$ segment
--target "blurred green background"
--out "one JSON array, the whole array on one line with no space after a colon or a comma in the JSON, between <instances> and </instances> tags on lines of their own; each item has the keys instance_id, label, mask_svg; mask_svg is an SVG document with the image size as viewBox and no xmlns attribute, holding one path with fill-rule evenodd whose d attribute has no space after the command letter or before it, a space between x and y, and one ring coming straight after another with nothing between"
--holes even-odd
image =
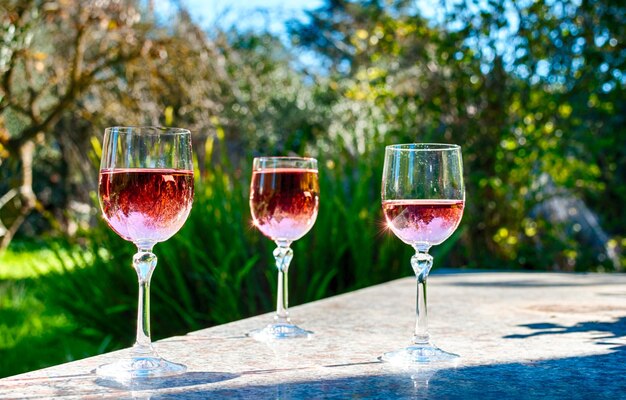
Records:
<instances>
[{"instance_id":1,"label":"blurred green background","mask_svg":"<svg viewBox=\"0 0 626 400\"><path fill-rule=\"evenodd\" d=\"M462 145L468 201L461 226L453 237L434 250L436 268L615 272L625 268L626 224L626 98L625 3L608 0L558 1L463 0L435 2L427 16L414 0L325 1L296 18L285 18L283 35L270 30L201 25L184 2L172 1L164 17L152 1L2 0L0 10L0 376L6 376L127 346L133 343L136 306L136 275L129 265L134 248L115 235L100 219L96 186L103 128L115 125L161 125L186 127L193 131L196 168L196 195L190 219L176 237L155 247L159 262L153 281L152 319L154 340L272 310L276 283L271 242L252 229L247 198L252 156L304 154L320 160L321 206L314 230L293 245L295 254L290 271L290 301L294 305L412 274L409 264L411 249L385 231L379 202L384 145L405 142L448 142Z\"/></svg>"}]
</instances>

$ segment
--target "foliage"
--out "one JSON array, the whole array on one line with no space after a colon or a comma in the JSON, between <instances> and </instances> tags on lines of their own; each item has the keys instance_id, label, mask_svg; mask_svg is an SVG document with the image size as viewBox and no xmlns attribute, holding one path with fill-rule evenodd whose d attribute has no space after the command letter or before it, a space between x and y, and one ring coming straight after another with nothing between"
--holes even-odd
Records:
<instances>
[{"instance_id":1,"label":"foliage","mask_svg":"<svg viewBox=\"0 0 626 400\"><path fill-rule=\"evenodd\" d=\"M41 162L35 147L39 144L56 147L62 155L60 162L63 175L62 208L67 209L70 204L68 193L76 190L71 178L85 170L85 159L75 155L89 142L90 134L83 130L75 130L72 135L60 134L56 128L67 126L62 119L70 113L81 112L81 99L96 88L103 87L120 75L120 71L134 63L146 65L159 54L160 38L152 23L142 23L137 2L130 0L123 3L106 1L99 3L75 1L62 2L37 0L20 1L8 0L0 5L0 23L3 27L0 39L0 123L0 176L4 177L0 185L0 210L7 227L0 221L1 240L0 249L6 248L31 211L36 210L42 215L51 214L39 192L35 192L33 171ZM63 227L68 215L55 215L57 225ZM47 185L58 183L58 178L48 180ZM69 165L79 166L75 171L70 171ZM2 162L6 157L11 163Z\"/></svg>"},{"instance_id":2,"label":"foliage","mask_svg":"<svg viewBox=\"0 0 626 400\"><path fill-rule=\"evenodd\" d=\"M35 273L45 273L45 271L34 271L31 261L24 255L41 256L42 252L30 248L20 250L17 257L9 251L10 257L3 256L1 260L4 265L18 271L10 271L11 279L4 276L0 281L0 376L7 376L82 358L104 351L106 346L100 348L96 339L79 329L73 318L64 310L53 307L50 303L40 298L41 282L37 279ZM50 258L40 258L39 265L45 267L54 256ZM21 247L18 243L12 247Z\"/></svg>"},{"instance_id":3,"label":"foliage","mask_svg":"<svg viewBox=\"0 0 626 400\"><path fill-rule=\"evenodd\" d=\"M357 157L369 157L372 148L395 142L433 141L454 142L463 145L468 197L464 222L467 228L456 253L457 263L476 267L505 265L536 269L615 270L624 263L614 253L623 234L624 213L615 205L624 201L624 125L624 65L626 54L623 48L625 8L606 2L583 2L579 7L568 2L522 2L492 1L477 7L466 1L445 9L442 19L425 21L410 2L358 2L337 0L311 12L309 23L292 23L295 44L308 47L326 57L331 73L327 87L336 90L327 148L339 143ZM549 202L557 201L561 208L575 208L568 218L557 217ZM595 220L598 214L600 223L585 224L585 220ZM539 252L550 257L533 257Z\"/></svg>"}]
</instances>

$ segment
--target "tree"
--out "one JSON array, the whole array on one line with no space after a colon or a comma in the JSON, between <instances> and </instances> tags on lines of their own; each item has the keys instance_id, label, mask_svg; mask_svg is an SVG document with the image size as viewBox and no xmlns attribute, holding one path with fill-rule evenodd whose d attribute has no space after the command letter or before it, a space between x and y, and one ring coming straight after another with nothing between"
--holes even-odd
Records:
<instances>
[{"instance_id":1,"label":"tree","mask_svg":"<svg viewBox=\"0 0 626 400\"><path fill-rule=\"evenodd\" d=\"M3 186L7 191L0 199L0 210L12 202L16 205L15 216L3 233L0 249L5 249L29 213L36 207L43 211L33 190L33 165L36 161L36 145L52 144L55 127L67 112L76 110L78 102L91 88L104 85L116 79L124 70L126 64L139 58L148 59L158 42L151 38L152 24L143 21L137 2L131 0L97 2L42 0L12 0L0 5L2 30L0 60L0 144L4 160L11 160L15 178ZM65 139L72 140L73 132L64 132Z\"/></svg>"},{"instance_id":2,"label":"tree","mask_svg":"<svg viewBox=\"0 0 626 400\"><path fill-rule=\"evenodd\" d=\"M451 141L463 145L468 195L461 249L455 252L458 262L481 266L517 263L528 268L616 268L605 259L611 245L606 239L598 255L584 236L575 234L577 223L573 217L559 225L538 217L537 211L551 195L581 197L599 216L614 244L623 234L624 212L611 205L624 203L624 146L620 145L624 132L624 62L626 54L623 48L625 10L623 5L605 1L584 1L579 5L566 1L546 2L476 1L441 2L437 18L426 21L412 2L329 0L325 5L309 13L309 21L291 23L294 43L315 51L327 61L331 89L335 88L329 135L331 142L341 142L353 157L370 157L386 143L410 141ZM557 187L551 191L543 184L545 176Z\"/></svg>"}]
</instances>

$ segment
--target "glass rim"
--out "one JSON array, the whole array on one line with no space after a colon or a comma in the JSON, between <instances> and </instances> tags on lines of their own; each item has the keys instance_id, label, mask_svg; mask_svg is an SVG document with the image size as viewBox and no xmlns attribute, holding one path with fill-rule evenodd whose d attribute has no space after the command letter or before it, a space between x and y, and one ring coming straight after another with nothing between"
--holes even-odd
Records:
<instances>
[{"instance_id":1,"label":"glass rim","mask_svg":"<svg viewBox=\"0 0 626 400\"><path fill-rule=\"evenodd\" d=\"M289 156L261 156L259 157L254 157L254 160L265 161L273 160L288 161L312 161L317 162L317 159L312 157Z\"/></svg>"},{"instance_id":2,"label":"glass rim","mask_svg":"<svg viewBox=\"0 0 626 400\"><path fill-rule=\"evenodd\" d=\"M113 126L105 128L105 134L108 133L113 132L125 134L133 133L143 135L180 135L191 134L190 130L183 128L174 127L154 126L147 125L145 126Z\"/></svg>"},{"instance_id":3,"label":"glass rim","mask_svg":"<svg viewBox=\"0 0 626 400\"><path fill-rule=\"evenodd\" d=\"M461 146L456 144L436 143L407 143L403 144L395 144L386 146L386 150L401 151L412 152L435 151L450 151L461 150Z\"/></svg>"},{"instance_id":4,"label":"glass rim","mask_svg":"<svg viewBox=\"0 0 626 400\"><path fill-rule=\"evenodd\" d=\"M285 168L292 168L291 166L283 164L294 163L310 163L308 165L293 167L297 169L318 171L318 159L311 157L289 156L263 156L259 157L254 157L252 165L254 171L269 170ZM266 163L270 164L272 165L266 165Z\"/></svg>"}]
</instances>

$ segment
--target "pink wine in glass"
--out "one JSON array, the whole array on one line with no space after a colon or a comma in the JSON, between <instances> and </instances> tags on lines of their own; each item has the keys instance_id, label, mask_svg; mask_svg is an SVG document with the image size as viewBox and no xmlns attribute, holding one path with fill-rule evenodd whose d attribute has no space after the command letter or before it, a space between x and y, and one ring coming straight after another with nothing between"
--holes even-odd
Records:
<instances>
[{"instance_id":1,"label":"pink wine in glass","mask_svg":"<svg viewBox=\"0 0 626 400\"><path fill-rule=\"evenodd\" d=\"M294 241L305 235L312 227L316 219L319 201L319 185L317 177L319 171L311 169L282 168L253 171L251 186L250 203L251 211L254 223L264 235L273 240L283 240Z\"/></svg>"},{"instance_id":2,"label":"pink wine in glass","mask_svg":"<svg viewBox=\"0 0 626 400\"><path fill-rule=\"evenodd\" d=\"M381 202L388 225L394 233L398 237L407 244L426 243L430 245L438 245L448 238L458 226L462 217L464 206L464 200L389 200Z\"/></svg>"},{"instance_id":3,"label":"pink wine in glass","mask_svg":"<svg viewBox=\"0 0 626 400\"><path fill-rule=\"evenodd\" d=\"M193 171L169 169L130 169L106 169L100 171L99 191L102 211L109 226L124 239L136 243L142 242L153 243L165 241L176 233L183 225L191 209L194 191L193 182Z\"/></svg>"}]
</instances>

